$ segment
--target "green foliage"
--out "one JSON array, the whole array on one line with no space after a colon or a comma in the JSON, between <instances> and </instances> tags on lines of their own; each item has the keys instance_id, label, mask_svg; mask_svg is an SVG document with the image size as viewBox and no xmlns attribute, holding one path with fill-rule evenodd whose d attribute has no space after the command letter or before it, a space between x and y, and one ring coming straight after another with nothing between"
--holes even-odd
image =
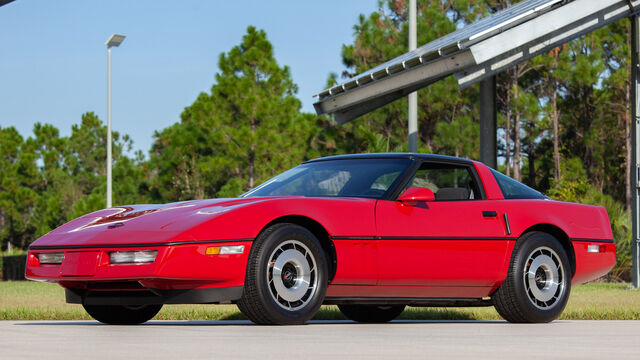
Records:
<instances>
[{"instance_id":1,"label":"green foliage","mask_svg":"<svg viewBox=\"0 0 640 360\"><path fill-rule=\"evenodd\" d=\"M220 56L218 73L210 94L203 93L182 113L182 121L156 134L152 152L152 163L156 164L159 172L158 192L163 199L177 200L218 196L235 196L282 171L308 158L311 153L319 153L309 144L314 134L315 117L299 113L300 101L294 96L298 89L291 79L288 67L280 67L275 60L272 47L263 31L249 27L240 44Z\"/></svg>"},{"instance_id":2,"label":"green foliage","mask_svg":"<svg viewBox=\"0 0 640 360\"><path fill-rule=\"evenodd\" d=\"M53 125L36 123L33 130L33 137L24 138L12 127L0 129L0 244L3 249L14 247L24 249L37 238L71 219L105 207L105 194L106 127L94 113L82 114L80 125L73 125L70 137L61 137L58 130ZM140 157L134 160L123 155L123 150L131 148L131 140L114 132L114 201L119 204L144 202L149 198L145 180L147 171Z\"/></svg>"},{"instance_id":3,"label":"green foliage","mask_svg":"<svg viewBox=\"0 0 640 360\"><path fill-rule=\"evenodd\" d=\"M552 183L552 187L548 190L547 195L557 200L572 202L577 202L581 199L584 198L591 189L591 186L587 180L586 173L579 158L574 157L570 159L565 159L562 163L562 172L563 176L559 180Z\"/></svg>"},{"instance_id":4,"label":"green foliage","mask_svg":"<svg viewBox=\"0 0 640 360\"><path fill-rule=\"evenodd\" d=\"M461 91L452 76L418 91L418 133L421 152L443 152L473 157L478 155L478 142L473 129L463 132L455 132L454 130L477 120L476 88L471 88ZM342 60L347 69L343 74L344 77L350 77L368 70L407 51L408 35L407 10L405 1L380 1L380 10L367 16L361 15L358 24L354 26L354 43L342 47ZM356 124L348 124L344 127L352 134L351 145L355 152L373 152L380 148L397 149L406 148L407 138L407 102L401 100L390 104L362 117ZM482 6L468 1L453 1L441 2L421 0L418 4L417 35L419 44L424 44L455 30L457 23L466 19L470 21L485 10ZM370 133L380 135L380 140L372 141ZM336 74L332 74L329 81L336 81ZM389 144L382 147L381 141L385 141Z\"/></svg>"}]
</instances>

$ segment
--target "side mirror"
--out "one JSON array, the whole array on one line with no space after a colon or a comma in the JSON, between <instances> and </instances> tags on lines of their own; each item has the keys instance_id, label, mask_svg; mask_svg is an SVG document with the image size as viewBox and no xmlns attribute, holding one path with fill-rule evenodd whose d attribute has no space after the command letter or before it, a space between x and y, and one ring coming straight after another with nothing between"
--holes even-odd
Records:
<instances>
[{"instance_id":1,"label":"side mirror","mask_svg":"<svg viewBox=\"0 0 640 360\"><path fill-rule=\"evenodd\" d=\"M409 187L398 197L398 201L400 201L409 205L416 205L418 202L433 201L435 200L435 196L433 192L429 189L424 187Z\"/></svg>"}]
</instances>

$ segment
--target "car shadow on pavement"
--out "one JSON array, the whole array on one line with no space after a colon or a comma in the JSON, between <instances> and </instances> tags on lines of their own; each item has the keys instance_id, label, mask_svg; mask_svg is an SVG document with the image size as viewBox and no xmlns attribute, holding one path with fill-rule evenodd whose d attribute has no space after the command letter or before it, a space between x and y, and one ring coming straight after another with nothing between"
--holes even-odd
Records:
<instances>
[{"instance_id":1,"label":"car shadow on pavement","mask_svg":"<svg viewBox=\"0 0 640 360\"><path fill-rule=\"evenodd\" d=\"M95 321L90 320L78 321L60 321L53 320L49 321L25 321L15 322L14 325L25 325L30 326L34 325L45 326L261 326L247 320L152 320L143 324L133 325L108 325ZM390 325L443 324L510 324L503 320L395 320L385 324ZM312 320L301 326L339 325L338 324L363 326L378 325L383 324L371 324L359 323L348 320Z\"/></svg>"}]
</instances>

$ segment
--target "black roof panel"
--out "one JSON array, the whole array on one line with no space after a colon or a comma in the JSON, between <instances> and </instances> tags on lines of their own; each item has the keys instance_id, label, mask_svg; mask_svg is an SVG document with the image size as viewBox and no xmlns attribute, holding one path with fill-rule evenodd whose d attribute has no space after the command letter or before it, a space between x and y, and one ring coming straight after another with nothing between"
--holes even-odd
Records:
<instances>
[{"instance_id":1,"label":"black roof panel","mask_svg":"<svg viewBox=\"0 0 640 360\"><path fill-rule=\"evenodd\" d=\"M353 154L337 155L313 159L305 162L306 163L323 161L353 159L398 158L419 159L424 160L447 161L462 163L471 163L471 160L450 156L434 154L414 153L365 153L361 154Z\"/></svg>"}]
</instances>

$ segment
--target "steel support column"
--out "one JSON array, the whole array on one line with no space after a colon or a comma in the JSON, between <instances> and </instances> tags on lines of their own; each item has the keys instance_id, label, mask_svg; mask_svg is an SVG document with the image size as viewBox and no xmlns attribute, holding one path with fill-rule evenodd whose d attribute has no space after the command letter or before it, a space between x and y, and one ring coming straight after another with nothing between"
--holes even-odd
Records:
<instances>
[{"instance_id":1,"label":"steel support column","mask_svg":"<svg viewBox=\"0 0 640 360\"><path fill-rule=\"evenodd\" d=\"M417 115L418 111L417 104L418 103L417 90L408 95L408 152L418 152L418 136ZM417 46L417 9L416 0L410 0L409 4L409 51L415 50Z\"/></svg>"},{"instance_id":2,"label":"steel support column","mask_svg":"<svg viewBox=\"0 0 640 360\"><path fill-rule=\"evenodd\" d=\"M632 60L632 72L631 76L632 92L632 122L631 126L632 160L631 182L633 191L632 202L632 244L631 248L632 254L632 281L635 288L639 288L640 274L639 262L640 256L640 231L639 227L640 221L640 184L639 180L640 166L639 162L640 158L640 137L640 52L640 18L637 14L630 18L631 22L632 44L631 56Z\"/></svg>"},{"instance_id":3,"label":"steel support column","mask_svg":"<svg viewBox=\"0 0 640 360\"><path fill-rule=\"evenodd\" d=\"M497 168L497 128L496 124L497 120L496 97L496 77L492 76L480 82L480 160L492 168Z\"/></svg>"}]
</instances>

